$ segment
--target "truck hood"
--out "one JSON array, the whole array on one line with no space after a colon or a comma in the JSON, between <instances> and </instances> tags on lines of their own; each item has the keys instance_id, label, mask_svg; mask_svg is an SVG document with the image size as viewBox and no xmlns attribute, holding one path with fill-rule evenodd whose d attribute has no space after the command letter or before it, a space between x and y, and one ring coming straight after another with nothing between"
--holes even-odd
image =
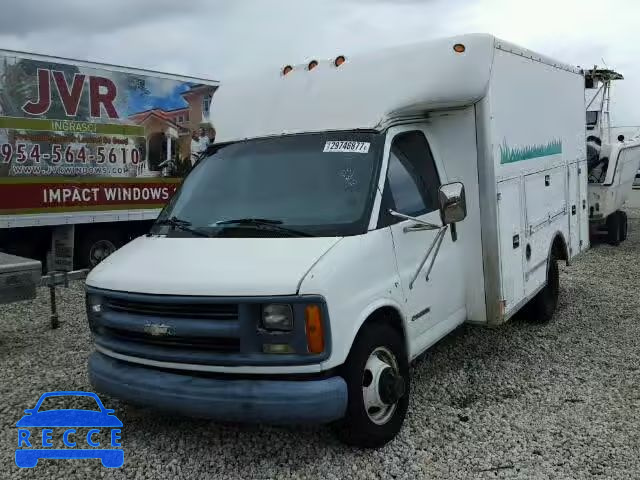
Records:
<instances>
[{"instance_id":1,"label":"truck hood","mask_svg":"<svg viewBox=\"0 0 640 480\"><path fill-rule=\"evenodd\" d=\"M341 239L336 237L284 238L188 238L140 237L121 248L102 262L91 271L86 280L87 285L96 288L130 292L155 294L221 296L287 295L297 294L298 284L315 263Z\"/></svg>"}]
</instances>

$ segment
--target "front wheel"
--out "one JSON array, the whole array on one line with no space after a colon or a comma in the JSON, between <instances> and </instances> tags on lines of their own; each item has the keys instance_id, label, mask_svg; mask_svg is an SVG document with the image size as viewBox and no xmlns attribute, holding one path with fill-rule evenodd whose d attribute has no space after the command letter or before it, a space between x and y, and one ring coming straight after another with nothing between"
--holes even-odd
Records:
<instances>
[{"instance_id":1,"label":"front wheel","mask_svg":"<svg viewBox=\"0 0 640 480\"><path fill-rule=\"evenodd\" d=\"M366 448L378 448L392 440L401 429L408 407L410 386L409 369L406 351L402 337L392 326L381 323L375 323L370 325L366 325L356 338L342 373L348 387L348 402L346 416L337 426L338 436L346 444Z\"/></svg>"}]
</instances>

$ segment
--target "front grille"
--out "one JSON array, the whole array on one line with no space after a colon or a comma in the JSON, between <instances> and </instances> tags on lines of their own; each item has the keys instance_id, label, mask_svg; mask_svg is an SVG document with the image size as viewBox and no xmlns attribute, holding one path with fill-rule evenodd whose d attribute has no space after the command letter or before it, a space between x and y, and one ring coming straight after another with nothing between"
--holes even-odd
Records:
<instances>
[{"instance_id":1,"label":"front grille","mask_svg":"<svg viewBox=\"0 0 640 480\"><path fill-rule=\"evenodd\" d=\"M238 315L238 305L231 303L188 303L188 300L177 303L158 303L150 301L128 300L117 298L109 298L105 300L104 306L110 310L140 315L180 318L193 318L229 320L237 319Z\"/></svg>"},{"instance_id":2,"label":"front grille","mask_svg":"<svg viewBox=\"0 0 640 480\"><path fill-rule=\"evenodd\" d=\"M121 354L141 358L182 363L219 363L221 357L241 353L239 306L237 303L220 301L204 298L128 294L119 292L114 295L102 295L101 300L101 312L91 318L97 344Z\"/></svg>"},{"instance_id":3,"label":"front grille","mask_svg":"<svg viewBox=\"0 0 640 480\"><path fill-rule=\"evenodd\" d=\"M323 312L322 318L327 340L331 338L328 312L323 298L319 296L292 296L229 297L145 294L99 289L87 286L87 312L89 323L98 351L121 360L167 368L197 370L210 366L216 367L306 365L317 364L330 356L330 341L322 354L308 354L304 317L306 305L319 304ZM271 332L260 329L261 305L274 302L291 304L294 316L294 327L292 332ZM264 344L289 344L295 353L273 355L264 352Z\"/></svg>"},{"instance_id":4,"label":"front grille","mask_svg":"<svg viewBox=\"0 0 640 480\"><path fill-rule=\"evenodd\" d=\"M141 343L146 345L182 349L186 347L194 350L215 352L222 353L231 353L238 352L240 348L240 342L239 338L228 338L218 337L196 338L174 337L170 336L166 337L156 337L145 333L119 329L109 328L101 328L101 334L115 340L123 342Z\"/></svg>"}]
</instances>

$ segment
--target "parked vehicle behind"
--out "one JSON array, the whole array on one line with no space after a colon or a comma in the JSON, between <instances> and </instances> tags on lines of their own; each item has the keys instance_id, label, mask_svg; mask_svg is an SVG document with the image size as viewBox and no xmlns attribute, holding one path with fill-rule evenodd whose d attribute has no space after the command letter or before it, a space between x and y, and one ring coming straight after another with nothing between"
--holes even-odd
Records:
<instances>
[{"instance_id":1,"label":"parked vehicle behind","mask_svg":"<svg viewBox=\"0 0 640 480\"><path fill-rule=\"evenodd\" d=\"M38 260L46 267L63 271L93 267L132 238L145 234L181 181L182 173L191 167L191 137L208 127L208 109L219 82L172 74L22 52L0 50L0 251Z\"/></svg>"},{"instance_id":2,"label":"parked vehicle behind","mask_svg":"<svg viewBox=\"0 0 640 480\"><path fill-rule=\"evenodd\" d=\"M609 110L612 82L624 79L621 74L609 69L594 68L585 72L585 99L587 106L587 140L589 207L590 228L593 235L604 233L609 243L616 246L627 239L628 229L627 215L621 208L630 197L640 164L640 139L632 127L611 127ZM624 130L631 134L625 137Z\"/></svg>"}]
</instances>

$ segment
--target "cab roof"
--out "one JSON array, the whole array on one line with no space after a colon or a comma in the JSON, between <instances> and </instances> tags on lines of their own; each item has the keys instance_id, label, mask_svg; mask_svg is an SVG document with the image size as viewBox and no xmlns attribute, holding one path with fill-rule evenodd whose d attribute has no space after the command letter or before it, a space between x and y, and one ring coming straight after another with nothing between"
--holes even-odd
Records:
<instances>
[{"instance_id":1,"label":"cab roof","mask_svg":"<svg viewBox=\"0 0 640 480\"><path fill-rule=\"evenodd\" d=\"M350 57L345 54L346 61L337 68L333 59L317 59L318 65L310 71L307 64L291 65L294 69L283 76L284 63L265 73L223 82L212 104L210 119L216 129L216 143L280 135L337 130L366 129L381 129L395 118L422 115L429 111L471 105L485 96L490 80L494 54L496 48L526 56L540 62L579 74L577 69L485 34L469 34L382 49Z\"/></svg>"}]
</instances>

